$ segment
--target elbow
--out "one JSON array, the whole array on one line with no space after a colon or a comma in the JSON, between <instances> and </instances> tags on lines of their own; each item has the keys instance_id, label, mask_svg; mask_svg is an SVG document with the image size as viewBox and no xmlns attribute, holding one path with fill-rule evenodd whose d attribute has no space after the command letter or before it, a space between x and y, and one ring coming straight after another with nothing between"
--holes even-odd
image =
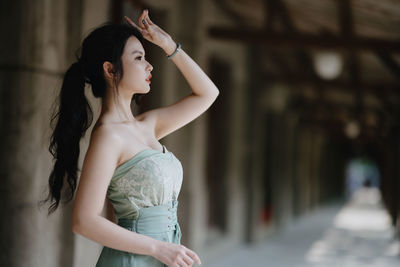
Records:
<instances>
[{"instance_id":1,"label":"elbow","mask_svg":"<svg viewBox=\"0 0 400 267\"><path fill-rule=\"evenodd\" d=\"M72 217L72 232L76 234L82 234L82 232L85 226L85 223L83 222L88 222L86 221L88 220L81 215L75 214L73 212Z\"/></svg>"},{"instance_id":2,"label":"elbow","mask_svg":"<svg viewBox=\"0 0 400 267\"><path fill-rule=\"evenodd\" d=\"M212 93L211 91L209 95L210 95L210 96L213 100L214 102L215 100L218 96L220 93L220 91L215 87L213 91L212 89Z\"/></svg>"},{"instance_id":3,"label":"elbow","mask_svg":"<svg viewBox=\"0 0 400 267\"><path fill-rule=\"evenodd\" d=\"M220 92L217 88L215 95L214 93L214 102L218 96L219 96Z\"/></svg>"},{"instance_id":4,"label":"elbow","mask_svg":"<svg viewBox=\"0 0 400 267\"><path fill-rule=\"evenodd\" d=\"M215 89L216 93L215 94L215 99L220 93L220 92L218 88L216 87Z\"/></svg>"},{"instance_id":5,"label":"elbow","mask_svg":"<svg viewBox=\"0 0 400 267\"><path fill-rule=\"evenodd\" d=\"M76 234L80 234L79 226L74 224L72 226L72 232Z\"/></svg>"},{"instance_id":6,"label":"elbow","mask_svg":"<svg viewBox=\"0 0 400 267\"><path fill-rule=\"evenodd\" d=\"M87 228L91 225L95 225L93 224L97 223L98 216L94 214L87 215L89 214L82 215L78 215L73 213L72 218L72 232L77 234L84 235L85 232L91 228Z\"/></svg>"},{"instance_id":7,"label":"elbow","mask_svg":"<svg viewBox=\"0 0 400 267\"><path fill-rule=\"evenodd\" d=\"M81 232L81 223L79 219L78 219L76 215L75 217L73 214L72 219L72 232L76 234L80 234Z\"/></svg>"}]
</instances>

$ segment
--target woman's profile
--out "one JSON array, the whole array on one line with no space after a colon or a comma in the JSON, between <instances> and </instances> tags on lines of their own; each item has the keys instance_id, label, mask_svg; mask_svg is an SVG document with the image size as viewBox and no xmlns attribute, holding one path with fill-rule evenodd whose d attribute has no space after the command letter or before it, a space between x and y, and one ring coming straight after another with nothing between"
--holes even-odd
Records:
<instances>
[{"instance_id":1,"label":"woman's profile","mask_svg":"<svg viewBox=\"0 0 400 267\"><path fill-rule=\"evenodd\" d=\"M219 95L219 91L209 78L172 37L149 19L148 10L144 10L138 19L137 25L126 16L127 24L106 24L95 29L84 39L80 55L76 63L72 64L65 74L60 94L59 112L52 119L57 121L51 140L49 149L56 160L49 178L49 194L45 202L50 200L49 215L56 210L62 198L64 181L68 184L66 203L74 197L72 216L73 232L104 245L95 267L162 266L184 267L202 263L197 254L181 244L181 233L177 217L178 196L182 182L183 172L181 163L170 150L158 140L189 123L207 110ZM168 106L149 110L133 117L130 106L132 100L150 91L152 65L145 58L145 52L142 44L146 40L163 49L166 55L178 68L192 89L191 94ZM85 156L78 185L77 178L80 139L91 125L93 114L84 93L85 83L90 84L93 95L101 100L102 106L99 118L95 123L90 136L89 146ZM105 203L111 206L113 213L105 218L101 215Z\"/></svg>"}]
</instances>

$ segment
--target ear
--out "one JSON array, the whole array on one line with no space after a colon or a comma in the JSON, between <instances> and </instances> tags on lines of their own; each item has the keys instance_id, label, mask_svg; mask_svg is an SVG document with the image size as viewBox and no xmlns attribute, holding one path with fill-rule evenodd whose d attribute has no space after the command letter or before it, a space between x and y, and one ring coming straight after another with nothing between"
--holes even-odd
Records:
<instances>
[{"instance_id":1,"label":"ear","mask_svg":"<svg viewBox=\"0 0 400 267\"><path fill-rule=\"evenodd\" d=\"M104 74L106 79L112 79L110 80L114 79L115 75L114 72L114 68L113 64L107 61L106 60L103 64L103 68Z\"/></svg>"}]
</instances>

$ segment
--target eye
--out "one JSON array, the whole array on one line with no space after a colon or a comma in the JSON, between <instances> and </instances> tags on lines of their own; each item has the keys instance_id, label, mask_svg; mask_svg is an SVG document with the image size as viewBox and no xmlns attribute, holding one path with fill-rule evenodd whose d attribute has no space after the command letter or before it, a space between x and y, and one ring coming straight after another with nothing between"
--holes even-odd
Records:
<instances>
[{"instance_id":1,"label":"eye","mask_svg":"<svg viewBox=\"0 0 400 267\"><path fill-rule=\"evenodd\" d=\"M136 59L141 59L142 57L143 56L140 56L136 57Z\"/></svg>"}]
</instances>

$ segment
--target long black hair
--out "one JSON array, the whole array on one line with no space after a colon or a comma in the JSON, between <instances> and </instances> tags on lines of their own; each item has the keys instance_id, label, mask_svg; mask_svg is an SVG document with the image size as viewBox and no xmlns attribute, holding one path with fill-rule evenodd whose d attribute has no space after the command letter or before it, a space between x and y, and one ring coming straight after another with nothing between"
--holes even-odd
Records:
<instances>
[{"instance_id":1,"label":"long black hair","mask_svg":"<svg viewBox=\"0 0 400 267\"><path fill-rule=\"evenodd\" d=\"M123 73L121 57L127 40L130 36L135 36L139 41L143 43L143 38L140 32L136 29L126 24L112 24L108 23L93 30L83 41L81 49L81 55L77 57L77 62L73 63L66 72L64 77L59 96L59 104L51 118L50 122L51 126L56 120L56 125L51 136L49 150L55 160L54 165L49 177L48 183L49 191L47 197L39 202L40 206L49 201L51 202L48 209L48 216L58 208L62 195L66 203L72 200L77 184L78 161L80 150L79 144L93 120L93 113L84 92L86 82L91 85L93 95L97 98L101 98L105 96L107 86L103 70L103 63L107 61L113 64L116 77L114 84L117 86L122 77ZM62 192L65 180L67 181L69 190L68 192ZM139 104L140 94L135 94L133 97L136 103ZM116 91L116 86L112 89Z\"/></svg>"}]
</instances>

